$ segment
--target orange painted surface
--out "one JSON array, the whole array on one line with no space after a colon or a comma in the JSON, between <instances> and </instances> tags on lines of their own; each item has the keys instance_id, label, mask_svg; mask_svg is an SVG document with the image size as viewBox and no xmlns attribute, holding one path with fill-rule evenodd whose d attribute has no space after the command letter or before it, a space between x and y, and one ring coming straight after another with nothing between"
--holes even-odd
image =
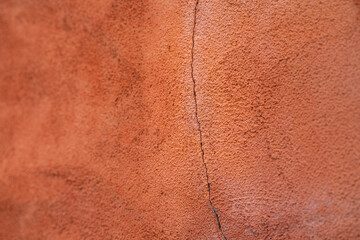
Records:
<instances>
[{"instance_id":1,"label":"orange painted surface","mask_svg":"<svg viewBox=\"0 0 360 240\"><path fill-rule=\"evenodd\" d=\"M360 2L356 0L232 1L148 1L1 0L0 8L0 239L273 239L360 239Z\"/></svg>"}]
</instances>

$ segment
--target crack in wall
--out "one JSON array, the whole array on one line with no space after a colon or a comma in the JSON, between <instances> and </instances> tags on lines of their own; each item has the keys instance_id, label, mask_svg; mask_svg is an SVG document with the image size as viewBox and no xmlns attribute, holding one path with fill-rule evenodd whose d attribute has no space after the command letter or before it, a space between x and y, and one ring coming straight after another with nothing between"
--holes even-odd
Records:
<instances>
[{"instance_id":1,"label":"crack in wall","mask_svg":"<svg viewBox=\"0 0 360 240\"><path fill-rule=\"evenodd\" d=\"M193 65L194 61L194 56L195 38L196 18L198 5L200 0L196 0L194 12L194 22L192 36L191 60L191 75L193 82L193 89L195 105L195 116L198 126L199 135L200 139L200 145L202 160L203 164L205 168L207 184L209 196L209 202L211 206L213 212L216 218L217 225L220 232L224 239L227 240L226 236L225 235L222 230L220 219L219 215L216 210L211 199L211 192L209 179L208 170L205 160L203 145L202 134L200 122L198 116L198 108L197 99L196 88L196 84L194 76L194 69Z\"/></svg>"}]
</instances>

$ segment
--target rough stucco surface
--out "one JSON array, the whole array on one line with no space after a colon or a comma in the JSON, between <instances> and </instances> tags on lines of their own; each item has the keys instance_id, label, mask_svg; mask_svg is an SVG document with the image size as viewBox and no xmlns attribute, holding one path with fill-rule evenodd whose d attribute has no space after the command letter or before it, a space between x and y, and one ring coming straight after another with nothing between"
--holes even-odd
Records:
<instances>
[{"instance_id":1,"label":"rough stucco surface","mask_svg":"<svg viewBox=\"0 0 360 240\"><path fill-rule=\"evenodd\" d=\"M360 2L356 0L240 1L174 1L56 0L52 1L30 0L1 0L0 8L0 239L293 239L360 239ZM219 218L219 223L209 201L209 189L212 204Z\"/></svg>"}]
</instances>

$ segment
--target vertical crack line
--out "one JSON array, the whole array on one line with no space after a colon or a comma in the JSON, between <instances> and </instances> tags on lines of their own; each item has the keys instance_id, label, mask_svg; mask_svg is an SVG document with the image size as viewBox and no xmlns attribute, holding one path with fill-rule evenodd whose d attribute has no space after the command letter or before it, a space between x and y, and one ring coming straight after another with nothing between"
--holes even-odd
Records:
<instances>
[{"instance_id":1,"label":"vertical crack line","mask_svg":"<svg viewBox=\"0 0 360 240\"><path fill-rule=\"evenodd\" d=\"M203 164L205 168L206 177L208 190L208 199L213 212L216 218L217 225L220 232L224 239L227 240L226 236L225 235L222 230L220 219L220 218L215 208L211 199L211 192L209 179L208 170L205 160L205 156L203 146L203 141L202 136L201 125L198 116L198 107L196 89L196 82L194 76L194 55L195 39L196 17L198 8L199 0L196 0L194 12L194 21L192 34L192 38L191 59L191 75L193 82L193 88L195 107L195 117L197 122L199 134L200 141L200 145L202 160Z\"/></svg>"}]
</instances>

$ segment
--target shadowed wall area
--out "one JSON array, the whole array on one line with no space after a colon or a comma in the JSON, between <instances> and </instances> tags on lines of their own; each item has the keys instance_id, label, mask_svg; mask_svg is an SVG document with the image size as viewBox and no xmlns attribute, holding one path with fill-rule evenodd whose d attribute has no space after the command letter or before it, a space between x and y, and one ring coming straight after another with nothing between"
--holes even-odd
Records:
<instances>
[{"instance_id":1,"label":"shadowed wall area","mask_svg":"<svg viewBox=\"0 0 360 240\"><path fill-rule=\"evenodd\" d=\"M146 0L142 1L122 0L0 0L0 240L37 239L220 239L360 239L360 1L356 0L214 0L172 1Z\"/></svg>"}]
</instances>

